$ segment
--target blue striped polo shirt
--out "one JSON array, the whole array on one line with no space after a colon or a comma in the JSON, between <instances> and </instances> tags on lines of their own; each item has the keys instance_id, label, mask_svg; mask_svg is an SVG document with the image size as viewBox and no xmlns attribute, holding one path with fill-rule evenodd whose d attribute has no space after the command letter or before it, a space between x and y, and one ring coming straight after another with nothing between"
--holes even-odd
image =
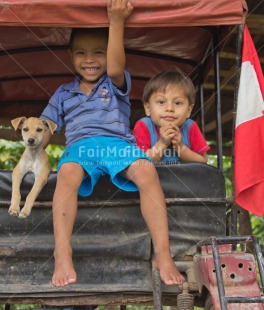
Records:
<instances>
[{"instance_id":1,"label":"blue striped polo shirt","mask_svg":"<svg viewBox=\"0 0 264 310\"><path fill-rule=\"evenodd\" d=\"M68 147L79 140L91 137L98 136L118 137L124 139L133 144L136 145L135 137L130 133L130 106L129 95L131 88L131 80L129 72L125 71L125 77L127 88L126 92L124 93L112 84L111 80L106 74L102 76L97 84L93 88L90 94L88 95L81 91L79 86L80 82L79 76L72 82L68 84L64 84L59 87L51 98L47 106L40 117L42 119L50 120L58 125L56 131L60 131L65 125L66 146Z\"/></svg>"}]
</instances>

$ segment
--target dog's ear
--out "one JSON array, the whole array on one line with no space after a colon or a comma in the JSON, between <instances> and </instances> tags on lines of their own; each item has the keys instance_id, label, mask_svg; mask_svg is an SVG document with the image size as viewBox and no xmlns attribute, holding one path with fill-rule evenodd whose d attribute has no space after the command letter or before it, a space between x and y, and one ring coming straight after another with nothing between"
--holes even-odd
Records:
<instances>
[{"instance_id":1,"label":"dog's ear","mask_svg":"<svg viewBox=\"0 0 264 310\"><path fill-rule=\"evenodd\" d=\"M43 124L45 125L46 129L50 129L51 133L53 134L57 127L57 126L58 125L53 122L49 120L42 120Z\"/></svg>"},{"instance_id":2,"label":"dog's ear","mask_svg":"<svg viewBox=\"0 0 264 310\"><path fill-rule=\"evenodd\" d=\"M25 117L18 117L20 118L16 118L12 120L11 121L12 126L14 127L15 131L22 128L23 123L24 123L27 118Z\"/></svg>"}]
</instances>

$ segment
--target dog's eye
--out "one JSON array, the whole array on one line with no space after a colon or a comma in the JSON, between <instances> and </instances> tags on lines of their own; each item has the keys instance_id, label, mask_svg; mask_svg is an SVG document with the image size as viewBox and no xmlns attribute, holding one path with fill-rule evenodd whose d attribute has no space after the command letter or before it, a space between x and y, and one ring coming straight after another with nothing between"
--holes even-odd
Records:
<instances>
[{"instance_id":1,"label":"dog's eye","mask_svg":"<svg viewBox=\"0 0 264 310\"><path fill-rule=\"evenodd\" d=\"M37 132L42 132L44 130L41 128L37 128Z\"/></svg>"},{"instance_id":2,"label":"dog's eye","mask_svg":"<svg viewBox=\"0 0 264 310\"><path fill-rule=\"evenodd\" d=\"M23 128L24 133L25 132L28 132L30 130L27 128Z\"/></svg>"}]
</instances>

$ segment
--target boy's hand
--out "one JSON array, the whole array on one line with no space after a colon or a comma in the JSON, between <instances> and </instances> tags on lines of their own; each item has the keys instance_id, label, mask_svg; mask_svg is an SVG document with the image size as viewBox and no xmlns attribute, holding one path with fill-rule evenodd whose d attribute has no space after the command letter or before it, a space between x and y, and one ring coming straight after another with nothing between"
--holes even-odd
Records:
<instances>
[{"instance_id":1,"label":"boy's hand","mask_svg":"<svg viewBox=\"0 0 264 310\"><path fill-rule=\"evenodd\" d=\"M171 141L173 149L174 148L177 152L178 147L182 145L182 137L181 132L179 128L180 127L175 126L174 129L175 134L172 139Z\"/></svg>"},{"instance_id":2,"label":"boy's hand","mask_svg":"<svg viewBox=\"0 0 264 310\"><path fill-rule=\"evenodd\" d=\"M161 142L168 146L170 146L172 142L172 140L176 133L175 128L170 124L166 125L165 125L161 127L160 128L160 138Z\"/></svg>"},{"instance_id":3,"label":"boy's hand","mask_svg":"<svg viewBox=\"0 0 264 310\"><path fill-rule=\"evenodd\" d=\"M107 5L108 14L109 22L109 33L107 53L107 73L112 82L116 87L124 92L126 91L126 86L124 73L125 67L125 63L124 36L124 30L126 19L129 17L133 10L133 6L131 4L128 0L108 0Z\"/></svg>"},{"instance_id":4,"label":"boy's hand","mask_svg":"<svg viewBox=\"0 0 264 310\"><path fill-rule=\"evenodd\" d=\"M134 8L133 7L131 3L127 0L108 0L107 4L108 16L110 23L113 22L121 22L119 21L125 22L128 17L130 16Z\"/></svg>"}]
</instances>

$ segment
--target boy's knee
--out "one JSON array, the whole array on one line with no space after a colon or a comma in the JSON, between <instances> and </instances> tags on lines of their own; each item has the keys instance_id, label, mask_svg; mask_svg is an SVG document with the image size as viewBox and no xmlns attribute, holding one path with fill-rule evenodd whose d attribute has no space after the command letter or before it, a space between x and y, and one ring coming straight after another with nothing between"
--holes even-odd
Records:
<instances>
[{"instance_id":1,"label":"boy's knee","mask_svg":"<svg viewBox=\"0 0 264 310\"><path fill-rule=\"evenodd\" d=\"M72 184L76 185L79 183L81 183L84 177L84 173L83 169L79 164L73 163L64 163L60 168L59 172L58 170L57 180L58 182L63 183Z\"/></svg>"},{"instance_id":2,"label":"boy's knee","mask_svg":"<svg viewBox=\"0 0 264 310\"><path fill-rule=\"evenodd\" d=\"M149 184L153 183L154 182L159 182L159 179L157 171L154 165L148 161L146 160L143 161L140 167L140 173L136 173L135 175L139 182L143 185L144 183Z\"/></svg>"}]
</instances>

